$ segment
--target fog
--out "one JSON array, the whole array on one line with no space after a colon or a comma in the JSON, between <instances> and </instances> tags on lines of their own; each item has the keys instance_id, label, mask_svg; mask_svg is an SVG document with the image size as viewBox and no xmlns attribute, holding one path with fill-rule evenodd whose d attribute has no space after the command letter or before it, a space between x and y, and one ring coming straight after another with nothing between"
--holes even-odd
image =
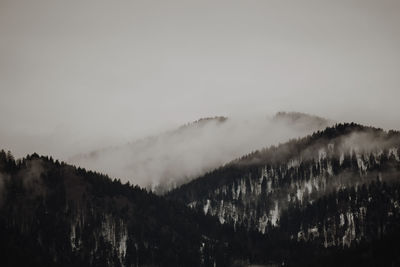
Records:
<instances>
[{"instance_id":1,"label":"fog","mask_svg":"<svg viewBox=\"0 0 400 267\"><path fill-rule=\"evenodd\" d=\"M121 146L94 151L90 153L73 157L68 161L77 165L106 173L114 177L160 191L179 185L237 158L258 149L281 142L285 142L290 138L300 137L331 125L331 121L309 115L296 113L280 113L274 117L256 116L249 118L242 118L238 117L228 118L223 117L204 119L164 133Z\"/></svg>"},{"instance_id":2,"label":"fog","mask_svg":"<svg viewBox=\"0 0 400 267\"><path fill-rule=\"evenodd\" d=\"M129 142L175 129L181 125L205 117L220 116L250 118L271 115L280 110L305 112L339 121L351 121L392 129L400 129L400 89L400 2L395 0L315 1L157 1L100 1L0 0L0 146L20 157L35 152L66 160L77 154L112 146L120 146Z\"/></svg>"}]
</instances>

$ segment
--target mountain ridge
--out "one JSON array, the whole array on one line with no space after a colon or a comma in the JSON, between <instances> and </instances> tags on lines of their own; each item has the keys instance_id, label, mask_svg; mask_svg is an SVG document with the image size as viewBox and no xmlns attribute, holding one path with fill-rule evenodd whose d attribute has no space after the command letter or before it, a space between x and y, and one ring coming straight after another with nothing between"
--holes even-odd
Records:
<instances>
[{"instance_id":1,"label":"mountain ridge","mask_svg":"<svg viewBox=\"0 0 400 267\"><path fill-rule=\"evenodd\" d=\"M214 218L200 214L178 203L167 200L128 183L122 184L118 179L111 180L108 176L78 168L48 157L40 156L35 153L16 161L9 152L0 151L0 232L2 236L0 248L3 253L1 258L3 266L166 266L230 266L237 256L248 257L240 252L237 241L231 238L234 229L220 225ZM236 256L226 254L232 249L236 250ZM231 246L228 251L227 244Z\"/></svg>"},{"instance_id":2,"label":"mountain ridge","mask_svg":"<svg viewBox=\"0 0 400 267\"><path fill-rule=\"evenodd\" d=\"M343 189L349 198L348 190L356 192L364 186L368 187L363 191L376 190L368 186L376 181L395 186L400 182L400 131L385 131L381 129L352 124L338 124L303 138L291 141L248 154L170 192L167 197L180 201L193 208L215 216L224 224L241 225L248 229L257 230L263 233L270 231L274 227L281 227L281 220L289 220L287 216L303 212L308 206L325 197L335 200ZM338 238L344 239L340 243L350 246L352 242L358 242L366 232L359 231L350 237L331 229L332 237L327 237L325 228L315 228L312 224L307 231L317 231L315 235L326 237L319 243L327 247L331 245L337 246ZM339 228L350 221L354 224L352 230L365 224L363 220L365 204L355 203L362 210L347 215L331 213L335 216L339 216L340 222L330 226ZM400 212L397 195L395 194L390 205L385 206L386 218L391 222L390 216L397 216ZM304 222L295 219L292 223L298 225L298 229L292 229L292 235L300 239L303 234ZM357 216L358 222L353 222ZM346 219L342 216L351 216ZM317 220L317 225L322 222Z\"/></svg>"},{"instance_id":3,"label":"mountain ridge","mask_svg":"<svg viewBox=\"0 0 400 267\"><path fill-rule=\"evenodd\" d=\"M262 145L272 144L278 141L283 141L287 138L299 136L324 128L333 122L322 118L302 113L290 112L286 113L282 112L277 114L273 118L239 119L219 116L200 119L159 135L148 137L126 145L92 152L85 155L76 157L68 160L73 164L97 170L138 184L161 194L211 170ZM115 159L124 159L119 161Z\"/></svg>"},{"instance_id":4,"label":"mountain ridge","mask_svg":"<svg viewBox=\"0 0 400 267\"><path fill-rule=\"evenodd\" d=\"M397 251L400 234L400 200L399 163L400 133L396 131L385 132L380 129L353 124L339 124L322 131L241 157L245 164L230 163L206 175L209 180L197 179L171 192L165 197L157 196L145 190L98 173L75 167L51 158L33 154L23 159L15 160L11 153L0 152L0 233L3 239L0 248L4 253L2 259L5 266L248 266L396 266L400 261ZM361 144L367 149L379 149L376 154L358 150L340 155L340 145L347 142L353 146ZM283 163L285 158L301 153L304 162ZM274 157L278 151L286 152L281 158ZM225 172L233 166L237 168L234 172ZM215 174L214 182L224 182L215 185L210 174ZM326 154L318 149L324 146ZM231 186L225 181L235 181ZM322 141L320 136L329 137ZM321 141L316 147L314 141ZM339 139L342 133L346 138Z\"/></svg>"}]
</instances>

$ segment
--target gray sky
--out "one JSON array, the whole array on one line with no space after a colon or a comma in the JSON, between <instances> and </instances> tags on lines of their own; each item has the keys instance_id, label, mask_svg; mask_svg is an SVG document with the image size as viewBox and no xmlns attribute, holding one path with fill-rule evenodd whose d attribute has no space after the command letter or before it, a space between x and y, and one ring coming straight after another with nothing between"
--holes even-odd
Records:
<instances>
[{"instance_id":1,"label":"gray sky","mask_svg":"<svg viewBox=\"0 0 400 267\"><path fill-rule=\"evenodd\" d=\"M377 0L341 1L129 1L0 0L0 145L20 156L36 151L60 157L92 149L100 144L115 144L160 131L201 117L218 115L233 116L251 116L255 114L271 114L279 110L284 110L305 112L341 121L355 121L382 127L400 129L400 1Z\"/></svg>"}]
</instances>

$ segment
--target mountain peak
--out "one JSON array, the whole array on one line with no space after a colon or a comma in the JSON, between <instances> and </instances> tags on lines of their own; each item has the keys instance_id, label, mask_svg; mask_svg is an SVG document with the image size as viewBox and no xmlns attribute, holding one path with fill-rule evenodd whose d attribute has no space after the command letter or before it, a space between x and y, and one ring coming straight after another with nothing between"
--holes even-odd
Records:
<instances>
[{"instance_id":1,"label":"mountain peak","mask_svg":"<svg viewBox=\"0 0 400 267\"><path fill-rule=\"evenodd\" d=\"M71 159L74 164L97 170L136 184L155 190L160 193L180 185L252 151L270 145L309 134L317 130L321 130L330 125L328 121L318 117L299 113L279 113L274 119L256 116L251 118L228 118L223 116L205 117L175 129L160 134L111 149L100 150L78 157Z\"/></svg>"},{"instance_id":2,"label":"mountain peak","mask_svg":"<svg viewBox=\"0 0 400 267\"><path fill-rule=\"evenodd\" d=\"M323 126L325 127L333 124L333 121L325 118L314 115L309 114L300 112L296 112L292 111L288 112L284 111L279 111L281 112L278 112L274 115L273 120L278 121L286 121L290 123L301 124L311 124Z\"/></svg>"}]
</instances>

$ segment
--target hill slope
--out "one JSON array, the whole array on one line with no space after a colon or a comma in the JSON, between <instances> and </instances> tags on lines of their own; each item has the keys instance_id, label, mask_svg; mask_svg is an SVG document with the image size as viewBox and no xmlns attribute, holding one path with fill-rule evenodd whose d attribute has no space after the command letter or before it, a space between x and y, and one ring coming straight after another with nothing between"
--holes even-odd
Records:
<instances>
[{"instance_id":1,"label":"hill slope","mask_svg":"<svg viewBox=\"0 0 400 267\"><path fill-rule=\"evenodd\" d=\"M40 157L35 154L22 160L15 161L11 154L0 151L0 246L2 266L160 266L231 266L236 259L250 259L240 241L234 240L233 229L219 224L214 218L197 213L178 203L166 200L137 187L133 187L128 184L122 184L103 175L54 161L47 157ZM237 236L243 236L244 232L240 233L236 232ZM239 240L246 240L245 236Z\"/></svg>"},{"instance_id":2,"label":"hill slope","mask_svg":"<svg viewBox=\"0 0 400 267\"><path fill-rule=\"evenodd\" d=\"M277 229L289 239L304 242L311 242L324 247L351 247L360 243L382 238L400 227L400 132L388 131L352 124L340 124L310 136L249 154L184 185L168 194L169 199L178 200L193 208L218 218L221 223L267 233Z\"/></svg>"},{"instance_id":3,"label":"hill slope","mask_svg":"<svg viewBox=\"0 0 400 267\"><path fill-rule=\"evenodd\" d=\"M327 129L305 138L250 154L194 181L169 194L167 199L109 178L103 175L78 168L35 154L21 160L14 160L11 153L0 152L0 246L2 266L246 266L255 265L278 266L283 263L287 266L396 266L400 264L398 239L400 238L399 215L400 196L398 146L399 132L386 133L378 129L346 124ZM352 147L352 153L344 153L348 147Z\"/></svg>"},{"instance_id":4,"label":"hill slope","mask_svg":"<svg viewBox=\"0 0 400 267\"><path fill-rule=\"evenodd\" d=\"M219 117L202 119L165 133L113 148L107 148L74 157L69 160L73 164L100 171L121 179L153 190L161 194L166 191L189 181L242 155L261 147L285 141L291 138L300 137L331 125L330 121L318 117L300 113L289 113L281 112L271 119L264 117L249 119L242 119Z\"/></svg>"}]
</instances>

